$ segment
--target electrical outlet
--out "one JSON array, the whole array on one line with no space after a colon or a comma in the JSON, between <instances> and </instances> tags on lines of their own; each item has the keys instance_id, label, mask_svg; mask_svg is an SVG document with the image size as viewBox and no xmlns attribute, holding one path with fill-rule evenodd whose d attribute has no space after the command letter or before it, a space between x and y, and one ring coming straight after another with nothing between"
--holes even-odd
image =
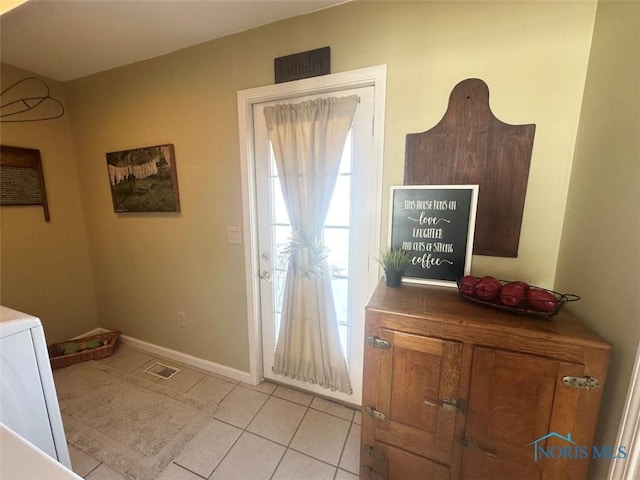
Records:
<instances>
[{"instance_id":1,"label":"electrical outlet","mask_svg":"<svg viewBox=\"0 0 640 480\"><path fill-rule=\"evenodd\" d=\"M179 327L186 328L186 320L185 313L183 312L178 312L178 322L177 322Z\"/></svg>"}]
</instances>

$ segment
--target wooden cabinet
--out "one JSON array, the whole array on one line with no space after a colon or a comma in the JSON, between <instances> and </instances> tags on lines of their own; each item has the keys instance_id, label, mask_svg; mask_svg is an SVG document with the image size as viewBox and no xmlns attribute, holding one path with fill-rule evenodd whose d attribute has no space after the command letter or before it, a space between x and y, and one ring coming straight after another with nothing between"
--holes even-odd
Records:
<instances>
[{"instance_id":1,"label":"wooden cabinet","mask_svg":"<svg viewBox=\"0 0 640 480\"><path fill-rule=\"evenodd\" d=\"M562 312L551 321L516 315L486 308L461 299L455 289L407 284L395 289L380 283L366 309L361 458L361 478L377 480L450 479L580 479L586 475L589 458L580 450L580 446L591 446L611 347L568 312ZM601 387L584 389L575 387L572 377L591 382L597 378Z\"/></svg>"}]
</instances>

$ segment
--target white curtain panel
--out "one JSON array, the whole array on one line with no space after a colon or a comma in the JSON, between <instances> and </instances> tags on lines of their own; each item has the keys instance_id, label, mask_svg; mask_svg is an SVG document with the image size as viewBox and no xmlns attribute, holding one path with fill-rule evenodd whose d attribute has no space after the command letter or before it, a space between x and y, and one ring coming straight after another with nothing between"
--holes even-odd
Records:
<instances>
[{"instance_id":1,"label":"white curtain panel","mask_svg":"<svg viewBox=\"0 0 640 480\"><path fill-rule=\"evenodd\" d=\"M325 98L294 104L277 105L265 108L264 112L276 162L284 199L292 227L293 237L289 247L289 261L285 282L281 322L272 372L349 394L352 390L346 363L340 344L337 321L325 248L322 240L324 224L337 178L342 154L348 132L352 124L357 104L357 95L340 98Z\"/></svg>"}]
</instances>

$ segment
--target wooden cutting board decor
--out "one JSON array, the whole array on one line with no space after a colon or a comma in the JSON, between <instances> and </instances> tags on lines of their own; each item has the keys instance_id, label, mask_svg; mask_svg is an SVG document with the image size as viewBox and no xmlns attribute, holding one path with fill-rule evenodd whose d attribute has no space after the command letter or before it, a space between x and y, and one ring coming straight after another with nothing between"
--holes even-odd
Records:
<instances>
[{"instance_id":1,"label":"wooden cutting board decor","mask_svg":"<svg viewBox=\"0 0 640 480\"><path fill-rule=\"evenodd\" d=\"M447 111L439 123L429 130L421 133L407 134L406 139L405 168L404 185L430 185L479 184L479 193L473 254L507 257L517 257L520 234L535 128L535 124L511 125L498 120L490 110L488 85L480 79L466 79L455 86L450 97Z\"/></svg>"}]
</instances>

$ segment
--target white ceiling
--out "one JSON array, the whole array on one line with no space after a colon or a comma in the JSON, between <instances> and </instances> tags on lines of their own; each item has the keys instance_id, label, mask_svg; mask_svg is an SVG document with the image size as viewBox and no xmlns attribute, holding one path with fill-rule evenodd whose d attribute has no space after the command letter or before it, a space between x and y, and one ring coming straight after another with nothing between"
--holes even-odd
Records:
<instances>
[{"instance_id":1,"label":"white ceiling","mask_svg":"<svg viewBox=\"0 0 640 480\"><path fill-rule=\"evenodd\" d=\"M140 0L136 1L118 0L31 0L2 14L0 18L0 57L1 61L56 80L66 81L151 58L187 47L277 21L315 11L345 2L345 0Z\"/></svg>"}]
</instances>

